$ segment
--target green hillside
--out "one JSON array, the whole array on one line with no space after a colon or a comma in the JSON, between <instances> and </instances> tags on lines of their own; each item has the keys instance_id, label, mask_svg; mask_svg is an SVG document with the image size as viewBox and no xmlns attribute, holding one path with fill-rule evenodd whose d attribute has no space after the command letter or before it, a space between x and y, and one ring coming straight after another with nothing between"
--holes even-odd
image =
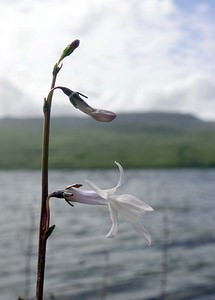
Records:
<instances>
[{"instance_id":1,"label":"green hillside","mask_svg":"<svg viewBox=\"0 0 215 300\"><path fill-rule=\"evenodd\" d=\"M50 167L55 169L59 168L63 169L80 168L112 168L114 160L121 162L124 167L133 168L161 168L184 167L215 167L215 123L211 122L204 122L190 115L167 113L143 113L141 114L121 114L111 123L100 123L89 118L67 117L52 118L51 128L50 149ZM41 157L42 123L42 119L0 119L0 169L39 169Z\"/></svg>"}]
</instances>

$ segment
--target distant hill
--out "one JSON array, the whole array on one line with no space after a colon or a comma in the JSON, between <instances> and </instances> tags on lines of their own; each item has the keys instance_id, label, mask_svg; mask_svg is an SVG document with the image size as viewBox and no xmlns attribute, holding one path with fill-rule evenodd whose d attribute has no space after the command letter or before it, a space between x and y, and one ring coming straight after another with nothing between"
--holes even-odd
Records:
<instances>
[{"instance_id":1,"label":"distant hill","mask_svg":"<svg viewBox=\"0 0 215 300\"><path fill-rule=\"evenodd\" d=\"M87 168L112 168L114 159L120 162L126 167L131 168L162 168L185 167L215 167L215 122L206 122L188 114L150 112L152 113L119 114L115 120L111 123L99 123L90 118L80 117L53 117L51 124L50 155L50 167L58 169ZM39 118L29 119L0 119L0 169L40 169L42 132L43 120Z\"/></svg>"}]
</instances>

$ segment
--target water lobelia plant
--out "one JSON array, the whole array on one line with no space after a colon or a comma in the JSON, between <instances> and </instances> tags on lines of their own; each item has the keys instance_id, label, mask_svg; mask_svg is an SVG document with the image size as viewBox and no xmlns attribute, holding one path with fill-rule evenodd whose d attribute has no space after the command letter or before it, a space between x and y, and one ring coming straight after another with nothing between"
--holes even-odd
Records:
<instances>
[{"instance_id":1,"label":"water lobelia plant","mask_svg":"<svg viewBox=\"0 0 215 300\"><path fill-rule=\"evenodd\" d=\"M65 48L57 63L54 66L52 74L52 78L51 87L49 92L47 98L44 99L43 111L44 115L43 128L42 153L42 192L41 205L40 224L39 235L38 258L37 280L36 289L36 300L43 300L44 276L45 269L46 251L46 245L48 237L50 236L54 228L53 225L50 229L47 221L49 212L47 207L48 187L48 179L49 157L49 144L50 128L51 110L53 94L55 89L61 89L67 96L69 91L69 98L72 104L77 108L91 116L98 121L105 122L110 122L116 117L115 113L105 110L95 109L88 105L81 97L82 94L78 92L74 92L69 89L65 87L55 87L57 76L62 67L62 62L64 58L72 54L75 49L79 46L80 42L79 40L75 40Z\"/></svg>"},{"instance_id":2,"label":"water lobelia plant","mask_svg":"<svg viewBox=\"0 0 215 300\"><path fill-rule=\"evenodd\" d=\"M58 190L48 194L48 180L49 158L49 141L50 129L51 109L53 94L56 89L60 89L66 95L73 106L97 121L104 122L110 122L116 118L116 113L102 109L97 109L90 106L83 98L88 98L80 92L75 92L67 87L59 86L55 86L56 82L57 76L62 67L61 61L72 53L79 45L79 40L76 40L66 47L57 63L54 66L52 74L52 81L50 90L47 97L44 100L43 113L44 111L43 137L42 144L42 192L41 205L40 224L39 235L38 258L37 280L36 291L36 300L43 300L44 281L46 254L46 247L47 241L54 229L55 225L49 227L50 219L50 213L49 200L52 198L63 198L68 203L73 206L73 204L79 202L79 203L95 205L106 205L109 209L112 222L112 226L106 237L109 238L113 238L118 233L118 214L120 213L130 224L136 232L145 238L148 244L152 243L150 235L142 225L137 218L153 211L153 208L136 197L129 194L117 195L116 194L117 189L123 184L124 172L122 167L119 163L115 162L119 169L120 174L119 181L115 187L105 190L100 189L98 186L90 181L86 181L91 190L84 190L80 189L83 184L74 184L62 190Z\"/></svg>"}]
</instances>

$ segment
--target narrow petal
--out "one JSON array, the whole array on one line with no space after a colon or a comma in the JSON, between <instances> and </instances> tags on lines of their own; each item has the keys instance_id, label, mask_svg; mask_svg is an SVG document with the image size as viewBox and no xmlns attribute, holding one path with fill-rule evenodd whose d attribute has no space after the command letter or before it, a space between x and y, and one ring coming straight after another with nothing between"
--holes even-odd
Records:
<instances>
[{"instance_id":1,"label":"narrow petal","mask_svg":"<svg viewBox=\"0 0 215 300\"><path fill-rule=\"evenodd\" d=\"M116 186L113 188L106 190L109 194L114 194L119 187L123 184L124 180L124 171L122 167L119 163L115 161L115 164L118 166L119 170L119 174L120 172L119 176L119 180Z\"/></svg>"},{"instance_id":2,"label":"narrow petal","mask_svg":"<svg viewBox=\"0 0 215 300\"><path fill-rule=\"evenodd\" d=\"M107 199L108 195L107 191L100 189L97 185L92 182L88 180L86 180L86 182L93 191L102 198L105 199Z\"/></svg>"},{"instance_id":3,"label":"narrow petal","mask_svg":"<svg viewBox=\"0 0 215 300\"><path fill-rule=\"evenodd\" d=\"M125 217L129 223L136 232L137 234L141 236L147 241L148 245L151 245L151 237L149 233L138 220L133 218L129 218L125 216Z\"/></svg>"},{"instance_id":4,"label":"narrow petal","mask_svg":"<svg viewBox=\"0 0 215 300\"><path fill-rule=\"evenodd\" d=\"M116 190L118 188L123 184L124 180L124 171L122 167L119 163L115 161L115 164L118 166L120 174L118 183L116 187Z\"/></svg>"},{"instance_id":5,"label":"narrow petal","mask_svg":"<svg viewBox=\"0 0 215 300\"><path fill-rule=\"evenodd\" d=\"M114 200L111 201L114 203L114 207L130 224L136 232L137 233L146 239L147 242L150 246L151 242L151 238L149 233L148 232L139 221L137 218L138 213L137 210L130 209L128 206L121 202Z\"/></svg>"},{"instance_id":6,"label":"narrow petal","mask_svg":"<svg viewBox=\"0 0 215 300\"><path fill-rule=\"evenodd\" d=\"M140 215L144 214L148 212L152 212L153 210L153 208L145 202L132 195L128 194L125 194L121 195L115 196L117 201L125 207L130 210L134 212L135 214Z\"/></svg>"},{"instance_id":7,"label":"narrow petal","mask_svg":"<svg viewBox=\"0 0 215 300\"><path fill-rule=\"evenodd\" d=\"M106 236L106 238L113 238L117 235L118 231L118 213L117 211L111 203L109 203L109 209L112 222L112 226L110 230Z\"/></svg>"}]
</instances>

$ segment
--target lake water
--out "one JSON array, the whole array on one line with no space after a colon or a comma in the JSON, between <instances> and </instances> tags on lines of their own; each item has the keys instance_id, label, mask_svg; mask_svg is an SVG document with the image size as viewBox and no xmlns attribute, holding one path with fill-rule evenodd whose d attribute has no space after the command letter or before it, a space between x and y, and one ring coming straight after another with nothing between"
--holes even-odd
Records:
<instances>
[{"instance_id":1,"label":"lake water","mask_svg":"<svg viewBox=\"0 0 215 300\"><path fill-rule=\"evenodd\" d=\"M125 175L125 183L119 192L132 194L144 200L154 208L155 212L148 215L143 219L143 223L152 236L152 244L149 248L142 238L136 235L130 226L122 219L120 223L119 233L116 239L108 240L104 238L111 226L110 217L107 207L90 206L78 204L73 208L61 199L52 199L51 204L51 223L56 225L55 231L48 241L45 289L45 299L50 299L51 294L61 300L129 300L170 299L179 300L183 299L208 300L215 299L215 169L206 170L190 169L188 170L126 170ZM0 171L0 180L0 299L7 300L17 299L19 295L34 300L37 257L37 247L41 189L40 184L40 172L28 171ZM113 187L119 178L117 169L106 171L78 171L70 172L52 171L49 176L50 192L73 183L84 183L84 179L90 179L103 188Z\"/></svg>"}]
</instances>

